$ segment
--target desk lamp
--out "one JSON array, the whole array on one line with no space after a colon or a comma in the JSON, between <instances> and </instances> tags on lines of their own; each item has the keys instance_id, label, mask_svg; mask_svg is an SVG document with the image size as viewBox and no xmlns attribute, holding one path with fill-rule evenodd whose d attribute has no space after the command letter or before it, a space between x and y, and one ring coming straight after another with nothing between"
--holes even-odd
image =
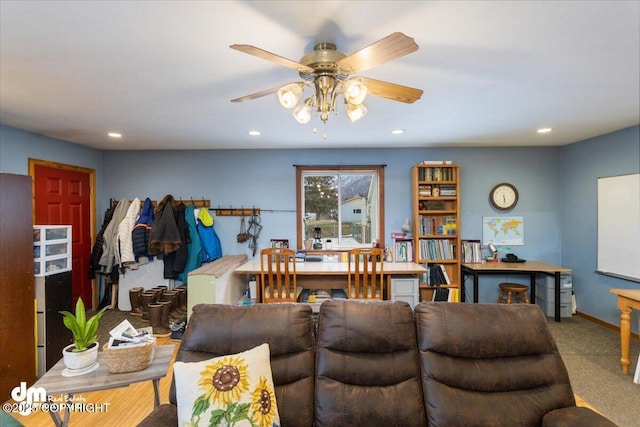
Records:
<instances>
[{"instance_id":1,"label":"desk lamp","mask_svg":"<svg viewBox=\"0 0 640 427\"><path fill-rule=\"evenodd\" d=\"M487 246L491 253L491 257L487 257L488 262L490 259L490 261L497 260L498 258L498 250L496 246L492 243L488 243L490 244Z\"/></svg>"}]
</instances>

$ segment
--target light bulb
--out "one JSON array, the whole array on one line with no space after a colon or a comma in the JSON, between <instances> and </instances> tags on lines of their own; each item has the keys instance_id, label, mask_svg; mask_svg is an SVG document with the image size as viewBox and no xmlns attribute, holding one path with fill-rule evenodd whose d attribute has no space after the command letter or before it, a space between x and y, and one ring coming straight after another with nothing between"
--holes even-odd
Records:
<instances>
[{"instance_id":1,"label":"light bulb","mask_svg":"<svg viewBox=\"0 0 640 427\"><path fill-rule=\"evenodd\" d=\"M288 84L280 88L277 93L280 104L285 108L290 109L294 107L298 102L302 95L303 91L303 83L299 82Z\"/></svg>"},{"instance_id":2,"label":"light bulb","mask_svg":"<svg viewBox=\"0 0 640 427\"><path fill-rule=\"evenodd\" d=\"M346 104L346 109L347 115L352 123L357 121L363 118L367 113L366 107L362 104L356 105L350 104Z\"/></svg>"},{"instance_id":3,"label":"light bulb","mask_svg":"<svg viewBox=\"0 0 640 427\"><path fill-rule=\"evenodd\" d=\"M312 114L312 99L308 98L304 103L295 108L292 114L297 121L302 124L306 124L310 121Z\"/></svg>"},{"instance_id":4,"label":"light bulb","mask_svg":"<svg viewBox=\"0 0 640 427\"><path fill-rule=\"evenodd\" d=\"M343 95L346 101L351 104L355 105L359 105L363 102L367 94L367 89L364 84L357 80L351 79L343 82Z\"/></svg>"}]
</instances>

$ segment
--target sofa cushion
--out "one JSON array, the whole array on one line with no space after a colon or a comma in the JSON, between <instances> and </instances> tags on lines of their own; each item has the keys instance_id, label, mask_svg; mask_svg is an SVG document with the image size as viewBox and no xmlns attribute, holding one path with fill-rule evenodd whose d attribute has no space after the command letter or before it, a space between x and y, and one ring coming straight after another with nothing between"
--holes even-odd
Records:
<instances>
[{"instance_id":1,"label":"sofa cushion","mask_svg":"<svg viewBox=\"0 0 640 427\"><path fill-rule=\"evenodd\" d=\"M280 422L271 371L269 347L267 343L237 354L218 357L198 362L174 362L174 371L178 404L178 425L220 425L229 420L236 420L235 426L278 426Z\"/></svg>"},{"instance_id":2,"label":"sofa cushion","mask_svg":"<svg viewBox=\"0 0 640 427\"><path fill-rule=\"evenodd\" d=\"M314 323L310 306L306 304L285 303L248 306L214 305L204 304L195 305L175 360L187 362L199 361L215 357L242 352L264 343L269 345L271 357L271 368L280 418L282 426L311 426L313 421L314 387ZM170 402L176 404L175 387L171 387Z\"/></svg>"},{"instance_id":3,"label":"sofa cushion","mask_svg":"<svg viewBox=\"0 0 640 427\"><path fill-rule=\"evenodd\" d=\"M603 416L588 408L573 406L554 410L546 414L543 418L542 427L573 427L577 426L584 427L616 427L616 424L607 419Z\"/></svg>"},{"instance_id":4,"label":"sofa cushion","mask_svg":"<svg viewBox=\"0 0 640 427\"><path fill-rule=\"evenodd\" d=\"M420 372L412 308L407 302L379 301L360 301L335 299L326 301L321 305L318 321L318 336L316 362L316 380L315 421L317 426L360 426L371 425L426 426L426 419L420 381Z\"/></svg>"},{"instance_id":5,"label":"sofa cushion","mask_svg":"<svg viewBox=\"0 0 640 427\"><path fill-rule=\"evenodd\" d=\"M486 425L511 427L541 425L544 414L558 408L576 406L566 369L548 327L546 318L536 304L465 304L425 302L418 305L415 309L425 405L431 426L461 426Z\"/></svg>"}]
</instances>

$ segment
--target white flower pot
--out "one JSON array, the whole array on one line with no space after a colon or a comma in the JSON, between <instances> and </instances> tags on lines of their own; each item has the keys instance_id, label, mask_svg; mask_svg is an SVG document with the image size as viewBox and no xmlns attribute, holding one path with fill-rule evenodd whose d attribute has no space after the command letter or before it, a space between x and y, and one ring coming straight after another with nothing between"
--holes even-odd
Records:
<instances>
[{"instance_id":1,"label":"white flower pot","mask_svg":"<svg viewBox=\"0 0 640 427\"><path fill-rule=\"evenodd\" d=\"M63 348L62 352L65 366L72 371L86 368L94 364L97 360L99 346L97 342L95 342L85 350L80 352L71 351L75 344L71 344Z\"/></svg>"}]
</instances>

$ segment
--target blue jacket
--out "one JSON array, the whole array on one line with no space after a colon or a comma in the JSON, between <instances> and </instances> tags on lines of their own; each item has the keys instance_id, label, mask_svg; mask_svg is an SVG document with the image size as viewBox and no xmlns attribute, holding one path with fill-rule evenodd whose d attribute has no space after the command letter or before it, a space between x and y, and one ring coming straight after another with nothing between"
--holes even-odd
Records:
<instances>
[{"instance_id":1,"label":"blue jacket","mask_svg":"<svg viewBox=\"0 0 640 427\"><path fill-rule=\"evenodd\" d=\"M213 220L207 210L205 213L201 211L197 220L197 230L202 245L201 258L202 262L207 263L222 257L221 243L213 227ZM202 217L206 217L204 223ZM211 225L205 225L206 222ZM201 208L204 210L207 208Z\"/></svg>"}]
</instances>

